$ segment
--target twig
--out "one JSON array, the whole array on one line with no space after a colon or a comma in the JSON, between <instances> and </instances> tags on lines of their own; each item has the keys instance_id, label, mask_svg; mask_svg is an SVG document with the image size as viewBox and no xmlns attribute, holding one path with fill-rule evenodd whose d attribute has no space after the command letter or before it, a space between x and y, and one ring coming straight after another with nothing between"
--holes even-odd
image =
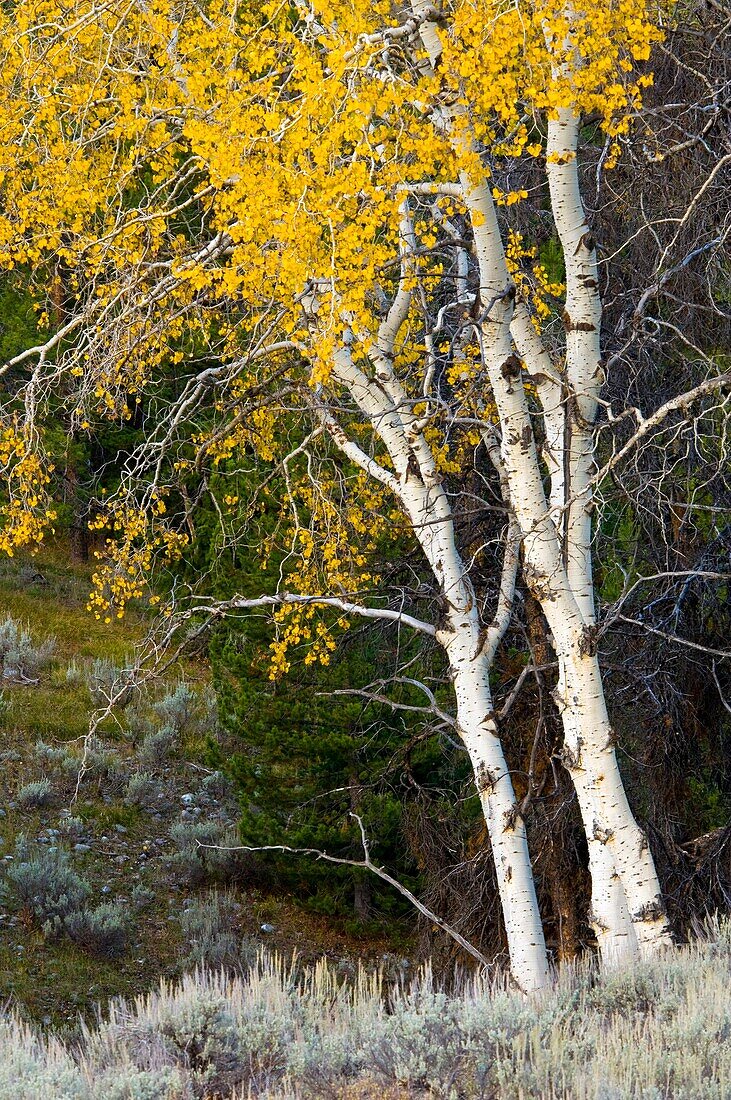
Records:
<instances>
[{"instance_id":1,"label":"twig","mask_svg":"<svg viewBox=\"0 0 731 1100\"><path fill-rule=\"evenodd\" d=\"M625 623L639 627L644 630L666 640L692 649L703 653L709 655L727 659L731 657L731 650L724 651L702 645L683 638L677 635L661 630L639 620L622 615L617 615L616 619Z\"/></svg>"}]
</instances>

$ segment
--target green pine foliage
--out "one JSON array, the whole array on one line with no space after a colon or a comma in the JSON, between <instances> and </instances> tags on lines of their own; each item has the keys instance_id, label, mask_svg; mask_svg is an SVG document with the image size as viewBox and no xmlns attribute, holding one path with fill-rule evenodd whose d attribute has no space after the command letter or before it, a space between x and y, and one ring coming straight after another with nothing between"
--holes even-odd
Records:
<instances>
[{"instance_id":1,"label":"green pine foliage","mask_svg":"<svg viewBox=\"0 0 731 1100\"><path fill-rule=\"evenodd\" d=\"M427 803L434 819L455 813L472 822L477 800L461 801L469 766L465 755L451 748L430 728L430 717L415 710L406 711L347 692L374 685L373 692L413 708L424 707L426 697L414 687L386 683L398 668L412 662L409 675L438 681L444 672L440 656L430 653L422 640L387 625L355 623L340 637L329 666L306 664L307 648L287 654L293 664L287 676L271 681L268 649L273 629L265 615L224 621L212 634L209 651L226 749L212 745L209 762L232 779L241 805L241 842L256 847L272 845L319 849L342 859L363 860L358 814L363 823L373 859L418 893L423 883L423 859L408 842L408 822L415 802ZM211 480L211 490L222 491L217 479L226 478L226 492L236 494L251 514L251 543L247 546L223 546L216 511L201 507L196 516L197 540L180 569L186 580L217 597L254 596L273 590L279 569L287 566L275 552L263 566L258 548L277 526L277 484L271 482L271 498L254 494L262 472L227 471L223 463ZM401 896L366 870L339 866L302 855L272 852L267 858L276 889L285 889L317 912L354 920L356 928L414 913ZM383 548L384 564L393 576L404 550L391 542Z\"/></svg>"},{"instance_id":2,"label":"green pine foliage","mask_svg":"<svg viewBox=\"0 0 731 1100\"><path fill-rule=\"evenodd\" d=\"M28 288L28 277L21 271L12 277L6 276L0 280L0 361L4 363L15 356L19 351L36 343L37 329L35 304Z\"/></svg>"},{"instance_id":3,"label":"green pine foliage","mask_svg":"<svg viewBox=\"0 0 731 1100\"><path fill-rule=\"evenodd\" d=\"M392 870L413 888L417 869L413 857L405 850L404 819L412 792L443 773L443 755L433 738L423 737L423 723L406 719L386 705L341 692L370 683L386 671L396 640L387 633L356 631L342 643L329 668L297 665L285 679L272 684L258 639L233 631L219 638L212 651L218 677L223 723L240 745L226 765L240 792L242 841L255 846L284 844L294 848L315 848L344 859L363 859L360 829L353 815L361 817L374 860ZM404 911L400 898L365 871L337 866L285 853L271 858L278 877L314 908L325 913L355 914L359 919Z\"/></svg>"}]
</instances>

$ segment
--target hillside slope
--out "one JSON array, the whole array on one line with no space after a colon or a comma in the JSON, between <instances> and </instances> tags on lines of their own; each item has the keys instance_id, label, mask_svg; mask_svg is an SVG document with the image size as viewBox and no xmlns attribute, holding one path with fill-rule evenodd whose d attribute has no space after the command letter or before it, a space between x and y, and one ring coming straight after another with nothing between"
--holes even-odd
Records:
<instances>
[{"instance_id":1,"label":"hillside slope","mask_svg":"<svg viewBox=\"0 0 731 1100\"><path fill-rule=\"evenodd\" d=\"M2 680L0 771L0 1000L10 1000L22 1014L69 1029L110 995L133 995L200 962L236 967L251 960L261 944L314 960L324 953L350 970L355 956L379 957L393 945L382 939L357 940L337 923L316 917L276 891L264 868L246 854L200 850L196 843L236 845L238 809L235 793L223 776L205 765L207 738L218 736L205 661L185 661L152 690L134 697L101 727L86 751L84 775L76 791L89 717L143 630L141 619L102 624L86 611L90 569L70 562L63 548L51 548L33 558L6 560L0 568L0 672ZM68 904L51 895L67 892Z\"/></svg>"}]
</instances>

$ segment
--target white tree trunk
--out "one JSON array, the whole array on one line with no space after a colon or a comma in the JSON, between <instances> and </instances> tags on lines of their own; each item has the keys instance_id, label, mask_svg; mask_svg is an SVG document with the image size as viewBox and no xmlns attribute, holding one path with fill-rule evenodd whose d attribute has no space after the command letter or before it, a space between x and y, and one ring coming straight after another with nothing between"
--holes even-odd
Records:
<instances>
[{"instance_id":1,"label":"white tree trunk","mask_svg":"<svg viewBox=\"0 0 731 1100\"><path fill-rule=\"evenodd\" d=\"M453 678L460 734L469 753L492 846L509 951L512 977L527 994L547 985L549 973L543 928L537 901L524 822L520 816L510 775L497 732L489 680L491 656L508 621L503 613L487 631L483 632L473 588L458 551L450 504L432 453L392 366L390 353L396 330L390 331L386 319L378 342L367 351L375 369L379 386L374 386L354 362L346 339L336 357L335 372L388 450L394 473L379 467L332 426L328 428L340 447L393 491L407 515L440 590L447 611L445 624L436 634L447 654ZM514 543L508 538L505 576L515 580ZM393 309L402 311L403 303L397 298ZM509 596L501 591L501 604L506 604Z\"/></svg>"},{"instance_id":2,"label":"white tree trunk","mask_svg":"<svg viewBox=\"0 0 731 1100\"><path fill-rule=\"evenodd\" d=\"M525 825L519 813L512 782L497 733L489 683L489 663L482 652L478 616L474 610L450 614L450 631L439 631L438 637L449 656L456 698L458 723L462 739L469 753L492 847L509 949L512 976L526 994L544 988L548 980L546 947L529 856Z\"/></svg>"},{"instance_id":3,"label":"white tree trunk","mask_svg":"<svg viewBox=\"0 0 731 1100\"><path fill-rule=\"evenodd\" d=\"M582 550L590 550L591 525L588 509L566 509L567 485L571 484L576 465L574 458L577 450L564 450L567 439L567 417L572 413L565 383L559 378L523 303L517 302L511 326L512 336L534 382L541 402L545 434L543 456L550 474L549 505L561 547L564 565L569 558L569 583L578 581L576 596L586 622L594 624L594 603L590 553L573 551L578 541ZM590 919L597 938L597 944L603 963L610 964L637 953L638 945L621 880L616 870L610 850L601 839L605 832L595 805L590 783L583 766L568 766L576 792L587 841L592 892ZM559 658L559 680L556 697L564 728L565 744L576 747L581 734L573 726L572 710L564 706L566 673L564 661ZM575 758L574 748L567 759ZM577 517L589 522L576 522Z\"/></svg>"},{"instance_id":4,"label":"white tree trunk","mask_svg":"<svg viewBox=\"0 0 731 1100\"><path fill-rule=\"evenodd\" d=\"M613 854L606 842L606 830L602 825L595 803L591 780L577 754L577 747L582 741L580 732L575 726L573 709L566 706L565 663L562 662L555 697L563 723L565 746L569 749L563 759L572 778L586 834L592 890L590 919L602 961L605 965L611 965L638 953L638 942L621 879L615 867Z\"/></svg>"},{"instance_id":5,"label":"white tree trunk","mask_svg":"<svg viewBox=\"0 0 731 1100\"><path fill-rule=\"evenodd\" d=\"M587 783L591 798L586 810L594 815L594 825L585 819L585 825L612 858L614 869L605 855L593 854L597 873L604 875L595 885L592 898L598 909L597 916L609 926L610 934L605 941L613 954L624 942L631 951L632 943L625 927L625 914L628 909L640 951L649 954L672 943L655 866L646 837L635 821L627 799L614 748L614 736L608 717L598 659L584 629L579 635L566 624L559 598L551 614L546 614L555 638L557 652L565 670L564 696L559 705L563 708L567 765L576 784ZM625 900L617 896L614 870L624 890ZM608 924L613 912L619 924Z\"/></svg>"},{"instance_id":6,"label":"white tree trunk","mask_svg":"<svg viewBox=\"0 0 731 1100\"><path fill-rule=\"evenodd\" d=\"M489 679L491 656L496 648L489 631L483 633L474 592L458 551L450 506L430 449L421 435L409 439L413 461L396 465L401 471L401 497L448 608L447 626L436 633L448 656L454 685L460 733L471 760L492 847L509 950L512 977L525 993L543 989L549 979L544 935L535 889L525 827L519 814L514 789L497 731ZM504 622L499 622L492 632L496 636L504 630ZM505 554L510 555L513 548L509 539Z\"/></svg>"},{"instance_id":7,"label":"white tree trunk","mask_svg":"<svg viewBox=\"0 0 731 1100\"><path fill-rule=\"evenodd\" d=\"M512 316L508 274L494 207L486 182L475 187L467 178L463 182L467 207L472 211L483 303L493 302L483 333L484 356L501 424L503 457L513 508L524 538L524 573L531 590L541 604L549 624L566 684L564 707L568 712L566 749L571 771L583 788L577 769L581 766L586 774L586 796L581 801L587 835L607 845L624 890L640 946L645 952L670 942L658 880L647 842L633 818L619 774L594 645L594 627L583 618L578 601L587 604L586 571L591 565L588 553L578 556L577 580L579 600L573 591L559 536L546 501L527 400L521 376L521 365L513 352L509 329ZM597 903L608 919L612 911L620 914L620 925L612 929L611 938L630 943L609 859L593 852L592 867L601 880L597 885L597 897L613 898L613 906ZM586 538L587 526L582 519L581 528Z\"/></svg>"},{"instance_id":8,"label":"white tree trunk","mask_svg":"<svg viewBox=\"0 0 731 1100\"><path fill-rule=\"evenodd\" d=\"M594 430L602 379L600 331L602 311L595 243L589 230L581 197L577 162L579 119L571 110L563 109L548 123L547 168L552 213L564 255L566 270L566 386L563 410L562 457L552 478L551 506L563 505L558 529L569 588L585 627L582 639L572 641L569 631L554 631L561 668L559 691L564 697L563 711L566 746L575 763L572 772L576 784L582 771L590 772L592 797L582 811L590 847L594 908L598 929L606 924L607 932L598 931L599 945L614 957L624 944L631 950L634 942L627 923L634 921L637 942L644 952L670 941L653 860L628 806L617 764L592 633L596 623L591 551L593 495L590 482L594 471ZM634 881L612 868L608 856L624 852L623 835L630 849L639 847ZM610 806L616 816L611 821L605 815ZM611 836L615 839L611 845L602 838ZM585 691L587 697L573 701Z\"/></svg>"}]
</instances>

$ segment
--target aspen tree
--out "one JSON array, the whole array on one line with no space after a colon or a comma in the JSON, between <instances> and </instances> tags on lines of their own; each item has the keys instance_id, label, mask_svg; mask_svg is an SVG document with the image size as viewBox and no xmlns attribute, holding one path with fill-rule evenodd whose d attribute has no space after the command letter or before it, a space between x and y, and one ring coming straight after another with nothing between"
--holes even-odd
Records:
<instances>
[{"instance_id":1,"label":"aspen tree","mask_svg":"<svg viewBox=\"0 0 731 1100\"><path fill-rule=\"evenodd\" d=\"M553 3L453 0L440 11L428 4L231 0L56 5L54 0L24 0L2 16L3 63L0 69L0 267L32 270L39 307L39 340L5 363L0 459L8 475L3 534L5 550L35 543L52 517L52 472L44 455L44 425L60 403L82 434L101 417L124 420L140 407L146 437L125 459L120 489L100 506L97 523L109 536L90 600L91 613L108 620L145 593L153 567L183 556L195 529L195 493L209 493L232 542L250 526L255 507L220 486L243 465L275 471L285 487L277 538L286 551L277 592L216 602L176 590L170 600L152 593L171 622L269 607L275 624L271 675L286 673L289 649L305 643L310 660L328 662L349 617L389 620L439 643L449 663L459 735L469 753L494 855L513 975L525 991L543 987L549 968L523 818L499 735L489 672L513 611L519 568L546 615L558 659L556 699L565 723L565 762L573 778L589 844L596 932L605 957L670 942L652 856L631 814L618 769L596 652L591 520L596 418L602 375L596 246L583 210L578 173L580 119L591 114L608 141L604 168L611 169L651 75L638 71L661 36L662 12L642 0L618 0L586 11ZM507 515L491 600L478 594L474 573L494 547L467 548L456 521L465 474L472 469L498 490ZM397 603L373 569L376 544L394 535L410 538L429 583L429 613L413 592ZM538 225L545 184L567 279L550 274L530 240L531 223ZM66 274L64 315L42 308L60 264Z\"/></svg>"}]
</instances>

